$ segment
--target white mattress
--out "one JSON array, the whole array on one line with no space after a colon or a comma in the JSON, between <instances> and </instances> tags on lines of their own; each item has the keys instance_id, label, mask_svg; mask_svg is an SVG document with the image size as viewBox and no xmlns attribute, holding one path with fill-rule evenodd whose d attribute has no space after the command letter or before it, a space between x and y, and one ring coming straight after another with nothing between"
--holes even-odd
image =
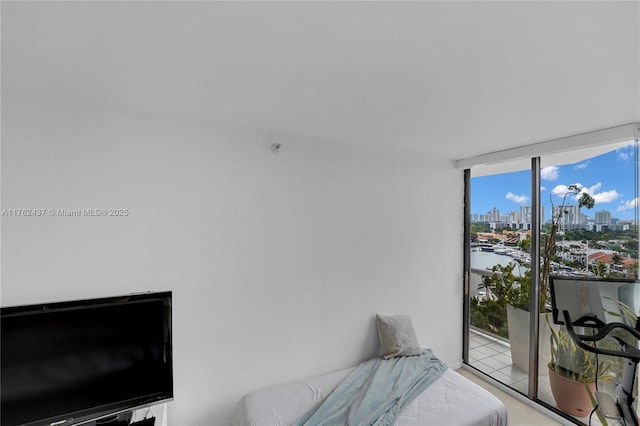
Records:
<instances>
[{"instance_id":1,"label":"white mattress","mask_svg":"<svg viewBox=\"0 0 640 426\"><path fill-rule=\"evenodd\" d=\"M396 424L402 426L449 425L453 426L476 425L507 426L507 410L503 403L491 393L452 370L448 368L442 376L406 407L397 420ZM246 395L238 402L233 421L233 426L281 426L290 425L309 411L314 409L352 369L345 369L337 372L315 377L305 381L256 391Z\"/></svg>"}]
</instances>

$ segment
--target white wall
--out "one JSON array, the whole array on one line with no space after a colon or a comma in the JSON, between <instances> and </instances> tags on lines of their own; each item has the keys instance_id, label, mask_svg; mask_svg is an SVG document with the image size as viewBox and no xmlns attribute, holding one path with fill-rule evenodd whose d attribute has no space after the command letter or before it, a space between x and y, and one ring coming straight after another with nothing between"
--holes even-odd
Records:
<instances>
[{"instance_id":1,"label":"white wall","mask_svg":"<svg viewBox=\"0 0 640 426\"><path fill-rule=\"evenodd\" d=\"M236 402L245 392L351 366L377 354L378 343L374 325L374 313L411 313L420 341L453 367L459 366L461 349L462 174L450 162L409 153L364 151L360 148L282 139L282 152L276 155L269 150L272 140L257 134L206 127L5 99L2 103L2 208L44 208L48 209L127 208L128 217L2 217L2 306L108 295L147 290L174 290L175 400L168 405L169 425L221 425L229 422Z\"/></svg>"}]
</instances>

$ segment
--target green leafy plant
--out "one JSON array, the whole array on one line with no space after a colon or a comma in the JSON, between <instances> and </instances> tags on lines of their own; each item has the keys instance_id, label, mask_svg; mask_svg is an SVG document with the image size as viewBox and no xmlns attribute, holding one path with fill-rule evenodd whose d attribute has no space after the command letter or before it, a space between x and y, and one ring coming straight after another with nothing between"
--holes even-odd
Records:
<instances>
[{"instance_id":1,"label":"green leafy plant","mask_svg":"<svg viewBox=\"0 0 640 426\"><path fill-rule=\"evenodd\" d=\"M526 268L523 276L514 274L514 269L520 265L512 262L506 265L494 265L491 269L492 275L483 277L482 282L478 287L486 292L488 298L494 300L501 306L505 307L509 304L515 307L528 308L531 294L530 289L531 276L529 268Z\"/></svg>"},{"instance_id":2,"label":"green leafy plant","mask_svg":"<svg viewBox=\"0 0 640 426\"><path fill-rule=\"evenodd\" d=\"M553 371L561 376L577 381L585 383L595 382L596 380L611 381L612 379L608 373L611 367L610 361L600 361L596 364L596 358L595 354L578 347L568 334L562 325L558 330L551 327L551 361L548 365Z\"/></svg>"},{"instance_id":3,"label":"green leafy plant","mask_svg":"<svg viewBox=\"0 0 640 426\"><path fill-rule=\"evenodd\" d=\"M493 300L489 299L480 299L475 297L470 300L470 324L484 331L503 338L508 338L508 328L505 307Z\"/></svg>"},{"instance_id":4,"label":"green leafy plant","mask_svg":"<svg viewBox=\"0 0 640 426\"><path fill-rule=\"evenodd\" d=\"M509 338L507 323L507 304L522 308L528 308L530 297L530 271L527 267L522 276L513 273L518 264L512 262L506 265L497 264L491 268L491 275L483 277L478 289L484 291L484 298L473 298L471 302L471 324L494 334L505 338Z\"/></svg>"},{"instance_id":5,"label":"green leafy plant","mask_svg":"<svg viewBox=\"0 0 640 426\"><path fill-rule=\"evenodd\" d=\"M568 334L563 325L555 331L551 326L551 351L552 357L549 367L555 372L561 376L578 381L583 382L591 400L592 406L597 407L596 399L589 384L596 381L613 382L616 376L621 376L624 365L624 361L620 358L601 356L596 358L595 354L578 347ZM618 305L619 311L605 310L609 315L620 318L624 322L634 326L638 319L638 315L627 305L619 300L604 296L604 298ZM619 344L614 341L610 340L599 343L599 347L618 349ZM630 338L627 332L613 332L628 342L633 341L637 345L636 339ZM608 423L605 417L597 410L597 415L602 425L606 426ZM637 394L636 388L633 395Z\"/></svg>"},{"instance_id":6,"label":"green leafy plant","mask_svg":"<svg viewBox=\"0 0 640 426\"><path fill-rule=\"evenodd\" d=\"M614 363L604 357L598 357L593 353L578 347L568 334L564 326L555 329L549 325L551 332L551 360L548 367L557 374L561 376L578 382L582 382L591 402L592 407L597 407L597 402L595 396L591 388L590 384L598 381L609 382L613 382L613 375L610 373ZM608 422L602 413L598 409L596 413L602 425L607 426ZM549 322L548 315L547 316L547 322Z\"/></svg>"},{"instance_id":7,"label":"green leafy plant","mask_svg":"<svg viewBox=\"0 0 640 426\"><path fill-rule=\"evenodd\" d=\"M605 310L610 316L620 318L620 321L632 327L635 327L638 320L638 315L635 311L622 301L604 295L603 298L617 304L619 311ZM612 332L610 336L619 338L624 341L629 345L634 347L638 347L638 340L627 331L619 329ZM613 366L613 374L622 377L624 365L624 359L617 357L612 360ZM614 350L620 350L620 343L612 339L601 342L601 346L607 347ZM637 387L637 382L633 385Z\"/></svg>"}]
</instances>

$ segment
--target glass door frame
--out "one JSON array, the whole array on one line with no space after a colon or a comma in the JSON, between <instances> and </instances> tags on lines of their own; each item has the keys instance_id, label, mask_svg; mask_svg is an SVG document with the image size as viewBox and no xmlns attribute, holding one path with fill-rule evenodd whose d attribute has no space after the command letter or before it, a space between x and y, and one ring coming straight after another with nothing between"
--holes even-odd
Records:
<instances>
[{"instance_id":1,"label":"glass door frame","mask_svg":"<svg viewBox=\"0 0 640 426\"><path fill-rule=\"evenodd\" d=\"M531 238L532 236L531 251L531 261L530 265L531 271L531 295L529 308L530 316L529 345L529 367L528 390L527 396L531 399L537 398L538 392L538 385L539 331L540 327L539 320L538 308L540 301L539 291L540 289L540 250L541 220L540 213L542 208L540 199L541 177L540 157L534 157L531 161L531 187L532 207Z\"/></svg>"},{"instance_id":2,"label":"glass door frame","mask_svg":"<svg viewBox=\"0 0 640 426\"><path fill-rule=\"evenodd\" d=\"M541 155L569 152L577 149L607 145L626 140L635 142L634 148L636 181L636 198L640 182L640 162L639 153L640 123L632 123L625 125L555 140L546 141L541 143L485 155L456 162L456 167L464 171L464 176L463 279L463 331L462 354L463 363L472 367L470 360L470 302L471 246L471 167L495 164L512 159L531 158L531 192L532 206L531 229L531 293L530 310L528 391L526 395L529 399L555 410L543 401L538 398L538 360L540 321L537 308L539 303L541 239L541 216L542 211L541 194ZM640 206L636 206L636 226L640 242L640 223L638 223Z\"/></svg>"},{"instance_id":3,"label":"glass door frame","mask_svg":"<svg viewBox=\"0 0 640 426\"><path fill-rule=\"evenodd\" d=\"M540 280L540 261L541 209L540 194L541 176L540 157L533 157L531 161L531 189L532 205L531 230L532 234L531 253L531 295L529 309L530 314L529 343L529 355L528 388L526 396L530 399L536 400L538 392L538 383L539 321L540 317L538 313ZM469 361L470 351L469 343L470 325L470 284L471 262L470 254L471 250L471 169L464 169L464 243L463 266L464 270L463 297L463 363L470 365Z\"/></svg>"}]
</instances>

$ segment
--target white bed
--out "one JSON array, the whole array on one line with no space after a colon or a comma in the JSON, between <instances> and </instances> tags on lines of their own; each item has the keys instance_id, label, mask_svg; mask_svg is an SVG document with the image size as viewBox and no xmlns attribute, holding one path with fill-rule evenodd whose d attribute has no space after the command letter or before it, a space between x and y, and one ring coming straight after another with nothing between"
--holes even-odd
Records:
<instances>
[{"instance_id":1,"label":"white bed","mask_svg":"<svg viewBox=\"0 0 640 426\"><path fill-rule=\"evenodd\" d=\"M432 384L405 408L398 418L396 424L402 426L449 425L453 426L476 425L507 426L507 409L498 398L484 389L451 369L447 369L443 375ZM322 401L352 369L348 369L315 377L296 383L278 386L250 393L241 398L237 405L233 420L233 426L278 426L291 425L299 418L318 406Z\"/></svg>"}]
</instances>

